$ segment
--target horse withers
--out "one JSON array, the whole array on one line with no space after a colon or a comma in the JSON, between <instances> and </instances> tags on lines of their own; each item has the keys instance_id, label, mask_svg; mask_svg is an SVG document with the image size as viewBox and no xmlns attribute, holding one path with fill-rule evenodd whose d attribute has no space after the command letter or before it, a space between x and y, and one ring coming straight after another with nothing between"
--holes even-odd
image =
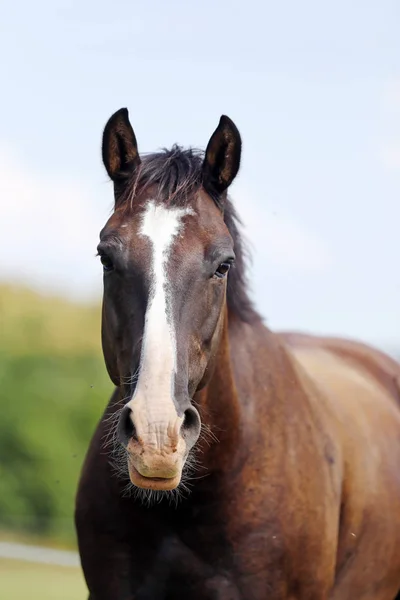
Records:
<instances>
[{"instance_id":1,"label":"horse withers","mask_svg":"<svg viewBox=\"0 0 400 600\"><path fill-rule=\"evenodd\" d=\"M114 185L115 210L101 232L98 252L105 272L102 317L102 344L107 369L116 389L95 432L83 468L77 496L76 522L81 560L91 600L295 600L392 600L400 588L400 365L375 349L354 342L288 333L274 333L266 328L248 296L244 251L235 210L226 193L240 168L241 138L234 123L223 115L204 153L175 146L170 150L141 156L126 108L112 115L103 133L103 162Z\"/></svg>"}]
</instances>

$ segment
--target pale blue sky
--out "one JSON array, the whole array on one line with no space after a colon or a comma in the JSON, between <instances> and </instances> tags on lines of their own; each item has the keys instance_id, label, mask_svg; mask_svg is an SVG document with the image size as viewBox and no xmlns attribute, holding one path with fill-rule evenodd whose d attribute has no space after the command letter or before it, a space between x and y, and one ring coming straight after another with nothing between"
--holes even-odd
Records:
<instances>
[{"instance_id":1,"label":"pale blue sky","mask_svg":"<svg viewBox=\"0 0 400 600\"><path fill-rule=\"evenodd\" d=\"M113 111L127 105L141 150L148 151L176 143L205 146L222 112L233 118L242 133L244 148L242 170L231 192L242 216L253 251L252 282L257 305L273 328L293 328L353 336L389 347L400 346L400 35L400 5L395 1L340 0L333 3L317 1L175 1L131 2L25 0L2 6L0 18L1 85L0 106L0 278L16 277L40 288L86 298L101 293L101 268L94 256L98 233L112 204L112 192L100 160L101 129Z\"/></svg>"}]
</instances>

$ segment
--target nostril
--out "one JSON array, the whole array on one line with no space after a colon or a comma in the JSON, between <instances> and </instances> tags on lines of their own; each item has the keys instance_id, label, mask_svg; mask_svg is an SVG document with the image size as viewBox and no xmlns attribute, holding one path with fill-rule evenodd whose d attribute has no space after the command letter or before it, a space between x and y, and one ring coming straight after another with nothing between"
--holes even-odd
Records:
<instances>
[{"instance_id":1,"label":"nostril","mask_svg":"<svg viewBox=\"0 0 400 600\"><path fill-rule=\"evenodd\" d=\"M184 413L184 420L181 429L182 435L186 438L193 438L193 443L196 441L200 433L201 424L200 419L198 412L195 408L191 407L186 409Z\"/></svg>"},{"instance_id":2,"label":"nostril","mask_svg":"<svg viewBox=\"0 0 400 600\"><path fill-rule=\"evenodd\" d=\"M121 412L118 425L118 429L117 433L119 441L126 447L132 438L137 440L136 434L136 430L132 420L132 412L129 406L125 406Z\"/></svg>"}]
</instances>

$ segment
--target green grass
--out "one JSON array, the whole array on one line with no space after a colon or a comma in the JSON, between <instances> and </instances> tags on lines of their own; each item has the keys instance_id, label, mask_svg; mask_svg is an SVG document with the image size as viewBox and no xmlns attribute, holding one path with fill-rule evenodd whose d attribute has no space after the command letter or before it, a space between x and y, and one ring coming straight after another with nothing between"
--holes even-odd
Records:
<instances>
[{"instance_id":1,"label":"green grass","mask_svg":"<svg viewBox=\"0 0 400 600\"><path fill-rule=\"evenodd\" d=\"M0 599L6 600L87 600L88 594L81 570L77 568L50 566L14 560L8 560L0 559Z\"/></svg>"}]
</instances>

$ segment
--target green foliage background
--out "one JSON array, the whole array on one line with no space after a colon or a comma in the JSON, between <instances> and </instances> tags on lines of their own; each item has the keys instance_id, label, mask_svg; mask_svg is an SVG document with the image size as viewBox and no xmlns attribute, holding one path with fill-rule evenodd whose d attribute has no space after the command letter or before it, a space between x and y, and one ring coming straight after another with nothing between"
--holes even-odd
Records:
<instances>
[{"instance_id":1,"label":"green foliage background","mask_svg":"<svg viewBox=\"0 0 400 600\"><path fill-rule=\"evenodd\" d=\"M70 545L75 543L73 516L74 499L78 477L90 437L112 390L112 385L105 370L100 343L100 306L79 305L55 298L44 297L24 288L2 285L0 289L0 528L48 537L59 543Z\"/></svg>"}]
</instances>

